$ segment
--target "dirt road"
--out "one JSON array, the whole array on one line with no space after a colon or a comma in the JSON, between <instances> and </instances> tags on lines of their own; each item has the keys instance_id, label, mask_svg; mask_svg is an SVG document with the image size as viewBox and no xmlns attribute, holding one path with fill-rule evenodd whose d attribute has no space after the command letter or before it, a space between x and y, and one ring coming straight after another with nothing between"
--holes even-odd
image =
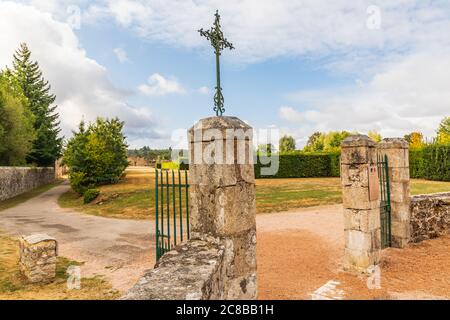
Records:
<instances>
[{"instance_id":1,"label":"dirt road","mask_svg":"<svg viewBox=\"0 0 450 320\"><path fill-rule=\"evenodd\" d=\"M59 255L84 263L82 267L82 276L104 275L117 290L123 291L130 287L136 282L146 269L151 268L155 263L154 250L154 223L150 221L140 221L106 218L83 214L60 208L57 203L59 196L68 190L69 186L65 183L46 192L15 207L0 212L0 230L11 236L16 236L37 233L46 233L56 238L59 243Z\"/></svg>"}]
</instances>

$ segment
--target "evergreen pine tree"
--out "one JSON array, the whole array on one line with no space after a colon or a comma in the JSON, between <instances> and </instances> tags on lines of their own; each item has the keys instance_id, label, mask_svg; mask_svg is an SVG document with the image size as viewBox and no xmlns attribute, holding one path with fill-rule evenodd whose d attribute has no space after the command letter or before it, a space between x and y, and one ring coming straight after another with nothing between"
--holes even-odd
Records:
<instances>
[{"instance_id":1,"label":"evergreen pine tree","mask_svg":"<svg viewBox=\"0 0 450 320\"><path fill-rule=\"evenodd\" d=\"M31 60L31 53L26 44L23 43L13 56L13 73L22 89L24 94L28 100L28 107L35 117L34 126L36 133L36 138L33 142L32 148L27 157L27 162L42 166L52 166L54 162L61 154L62 140L59 136L60 131L58 118L59 114L55 111L57 106L53 104L55 100L55 96L49 92L51 88L48 82L44 80L42 73L37 62Z\"/></svg>"}]
</instances>

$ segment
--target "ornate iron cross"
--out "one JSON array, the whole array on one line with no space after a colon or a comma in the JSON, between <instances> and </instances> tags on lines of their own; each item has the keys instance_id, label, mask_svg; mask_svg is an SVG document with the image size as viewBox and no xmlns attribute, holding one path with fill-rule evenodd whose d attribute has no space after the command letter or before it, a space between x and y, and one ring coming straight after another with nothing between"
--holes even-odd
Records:
<instances>
[{"instance_id":1,"label":"ornate iron cross","mask_svg":"<svg viewBox=\"0 0 450 320\"><path fill-rule=\"evenodd\" d=\"M225 112L224 103L224 99L220 82L220 58L221 53L225 48L234 49L233 45L224 38L223 33L220 28L220 16L217 9L215 16L215 20L214 25L210 30L204 31L203 28L199 30L200 35L206 37L211 43L211 44L215 50L216 58L216 71L217 81L216 92L214 98L214 110L217 116L221 116Z\"/></svg>"}]
</instances>

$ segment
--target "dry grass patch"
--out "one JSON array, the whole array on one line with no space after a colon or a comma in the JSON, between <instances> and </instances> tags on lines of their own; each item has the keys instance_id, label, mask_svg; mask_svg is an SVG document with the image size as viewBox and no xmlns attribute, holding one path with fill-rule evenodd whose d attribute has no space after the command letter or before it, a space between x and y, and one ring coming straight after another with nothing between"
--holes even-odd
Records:
<instances>
[{"instance_id":1,"label":"dry grass patch","mask_svg":"<svg viewBox=\"0 0 450 320\"><path fill-rule=\"evenodd\" d=\"M25 279L20 273L18 264L19 254L18 241L7 237L0 236L0 273L0 300L30 300L34 299L45 300L61 300L65 299L74 300L95 300L114 299L118 297L119 293L111 287L109 283L100 277L84 278L81 279L81 290L68 290L66 284L68 276L65 272L70 265L81 265L64 257L58 257L57 266L56 279L51 284L28 284Z\"/></svg>"},{"instance_id":2,"label":"dry grass patch","mask_svg":"<svg viewBox=\"0 0 450 320\"><path fill-rule=\"evenodd\" d=\"M71 190L58 199L61 206L94 215L117 218L134 219L153 219L155 214L155 173L153 168L131 168L126 171L126 177L117 184L98 187L101 192L99 198L87 205L83 204L83 199ZM257 213L265 213L285 211L294 209L322 205L340 204L342 200L340 178L294 178L290 179L256 179L256 195ZM441 182L421 180L411 180L411 194L432 193L450 191L450 182Z\"/></svg>"}]
</instances>

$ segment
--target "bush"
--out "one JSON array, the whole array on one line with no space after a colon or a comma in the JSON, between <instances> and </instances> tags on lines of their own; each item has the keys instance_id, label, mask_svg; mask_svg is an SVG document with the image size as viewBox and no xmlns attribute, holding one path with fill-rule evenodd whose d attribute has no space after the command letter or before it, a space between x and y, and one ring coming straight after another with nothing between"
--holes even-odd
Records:
<instances>
[{"instance_id":1,"label":"bush","mask_svg":"<svg viewBox=\"0 0 450 320\"><path fill-rule=\"evenodd\" d=\"M72 189L80 195L82 195L88 190L89 186L86 184L85 175L83 172L70 172L69 175L70 185Z\"/></svg>"},{"instance_id":2,"label":"bush","mask_svg":"<svg viewBox=\"0 0 450 320\"><path fill-rule=\"evenodd\" d=\"M444 145L434 144L432 145L428 145L420 149L412 149L409 154L410 160L410 174L411 178L419 178L440 181L450 181L450 145Z\"/></svg>"},{"instance_id":3,"label":"bush","mask_svg":"<svg viewBox=\"0 0 450 320\"><path fill-rule=\"evenodd\" d=\"M314 153L294 152L292 153L279 155L279 169L277 174L273 176L261 176L261 168L270 166L260 164L266 162L265 157L258 157L258 161L255 165L255 177L260 178L264 177L269 178L296 178L319 177L334 177L339 176L340 172L339 166L340 153Z\"/></svg>"},{"instance_id":4,"label":"bush","mask_svg":"<svg viewBox=\"0 0 450 320\"><path fill-rule=\"evenodd\" d=\"M101 192L97 189L89 189L85 191L84 196L84 204L87 204L91 202L95 199L97 198L100 193Z\"/></svg>"},{"instance_id":5,"label":"bush","mask_svg":"<svg viewBox=\"0 0 450 320\"><path fill-rule=\"evenodd\" d=\"M423 155L423 149L410 149L409 154L410 178L424 178L425 174L424 172Z\"/></svg>"},{"instance_id":6,"label":"bush","mask_svg":"<svg viewBox=\"0 0 450 320\"><path fill-rule=\"evenodd\" d=\"M424 147L422 151L423 163L422 168L424 175L425 179L440 181L450 181L450 145L429 145Z\"/></svg>"},{"instance_id":7,"label":"bush","mask_svg":"<svg viewBox=\"0 0 450 320\"><path fill-rule=\"evenodd\" d=\"M124 123L117 119L105 120L99 117L95 123L91 123L86 130L83 122L80 123L79 132L74 132L74 136L69 140L63 158L63 163L69 167L71 184L72 188L81 195L88 189L104 184L117 183L122 176L124 171L128 165L127 154L127 146L125 142L125 137L122 132Z\"/></svg>"}]
</instances>

